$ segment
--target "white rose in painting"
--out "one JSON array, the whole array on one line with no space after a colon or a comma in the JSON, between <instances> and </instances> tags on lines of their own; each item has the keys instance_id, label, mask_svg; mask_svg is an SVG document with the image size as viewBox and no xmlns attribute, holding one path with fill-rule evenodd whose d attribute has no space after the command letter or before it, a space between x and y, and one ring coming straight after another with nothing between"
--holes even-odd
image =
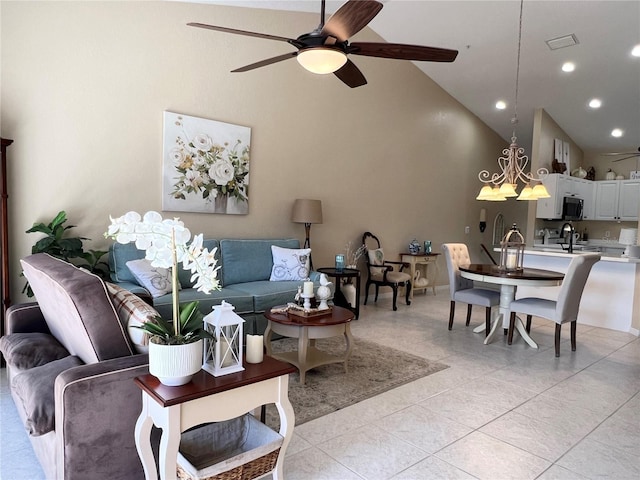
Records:
<instances>
[{"instance_id":1,"label":"white rose in painting","mask_svg":"<svg viewBox=\"0 0 640 480\"><path fill-rule=\"evenodd\" d=\"M169 152L169 156L171 160L174 164L179 165L183 163L184 161L186 156L183 149L181 148L175 147Z\"/></svg>"},{"instance_id":2,"label":"white rose in painting","mask_svg":"<svg viewBox=\"0 0 640 480\"><path fill-rule=\"evenodd\" d=\"M208 135L204 134L198 134L193 138L192 142L195 148L203 152L209 151L213 144L211 139Z\"/></svg>"},{"instance_id":3,"label":"white rose in painting","mask_svg":"<svg viewBox=\"0 0 640 480\"><path fill-rule=\"evenodd\" d=\"M234 168L231 162L227 160L218 160L213 164L209 170L209 175L214 181L217 185L226 185L233 179L234 175Z\"/></svg>"}]
</instances>

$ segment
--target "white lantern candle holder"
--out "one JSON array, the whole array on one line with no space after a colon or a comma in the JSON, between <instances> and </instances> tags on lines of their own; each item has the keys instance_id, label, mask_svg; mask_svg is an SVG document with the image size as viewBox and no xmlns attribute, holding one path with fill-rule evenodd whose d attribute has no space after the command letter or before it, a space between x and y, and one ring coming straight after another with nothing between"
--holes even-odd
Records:
<instances>
[{"instance_id":1,"label":"white lantern candle holder","mask_svg":"<svg viewBox=\"0 0 640 480\"><path fill-rule=\"evenodd\" d=\"M234 312L234 306L222 300L222 305L213 306L213 312L204 317L204 327L214 338L204 340L203 369L213 375L218 376L226 375L244 370L242 359L243 345L243 326L244 320Z\"/></svg>"},{"instance_id":2,"label":"white lantern candle holder","mask_svg":"<svg viewBox=\"0 0 640 480\"><path fill-rule=\"evenodd\" d=\"M525 246L524 238L519 231L515 223L512 227L506 234L501 243L500 271L522 271L523 269L524 250Z\"/></svg>"}]
</instances>

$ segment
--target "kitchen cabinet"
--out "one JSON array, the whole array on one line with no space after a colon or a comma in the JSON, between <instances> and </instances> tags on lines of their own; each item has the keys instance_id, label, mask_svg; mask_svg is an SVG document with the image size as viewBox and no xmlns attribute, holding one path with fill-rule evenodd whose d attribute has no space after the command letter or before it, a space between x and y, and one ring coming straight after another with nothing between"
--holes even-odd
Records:
<instances>
[{"instance_id":1,"label":"kitchen cabinet","mask_svg":"<svg viewBox=\"0 0 640 480\"><path fill-rule=\"evenodd\" d=\"M572 177L573 179L575 195L583 200L583 220L591 220L595 218L595 182L594 181Z\"/></svg>"},{"instance_id":2,"label":"kitchen cabinet","mask_svg":"<svg viewBox=\"0 0 640 480\"><path fill-rule=\"evenodd\" d=\"M568 179L571 177L561 174L550 174L542 182L545 186L551 197L537 200L537 218L552 219L562 219L562 199L569 194L570 187Z\"/></svg>"},{"instance_id":3,"label":"kitchen cabinet","mask_svg":"<svg viewBox=\"0 0 640 480\"><path fill-rule=\"evenodd\" d=\"M606 220L637 221L639 216L640 206L640 180L611 180L596 182L596 192L595 215L595 220Z\"/></svg>"},{"instance_id":4,"label":"kitchen cabinet","mask_svg":"<svg viewBox=\"0 0 640 480\"><path fill-rule=\"evenodd\" d=\"M550 198L537 200L537 206L536 217L547 219L561 219L562 215L563 201L564 197L572 196L582 199L584 203L583 208L583 219L593 219L594 215L594 182L591 181L562 174L550 174L542 181L550 195Z\"/></svg>"}]
</instances>

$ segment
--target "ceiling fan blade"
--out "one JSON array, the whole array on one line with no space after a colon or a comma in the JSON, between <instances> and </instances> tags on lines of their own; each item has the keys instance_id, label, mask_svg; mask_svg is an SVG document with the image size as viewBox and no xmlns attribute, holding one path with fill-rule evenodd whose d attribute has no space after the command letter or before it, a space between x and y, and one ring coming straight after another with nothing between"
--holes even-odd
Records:
<instances>
[{"instance_id":1,"label":"ceiling fan blade","mask_svg":"<svg viewBox=\"0 0 640 480\"><path fill-rule=\"evenodd\" d=\"M296 42L296 40L284 37L242 30L205 24L192 22L186 24L189 26L213 30L222 32L242 35L273 40L287 42L287 43Z\"/></svg>"},{"instance_id":2,"label":"ceiling fan blade","mask_svg":"<svg viewBox=\"0 0 640 480\"><path fill-rule=\"evenodd\" d=\"M340 42L345 41L365 27L379 12L382 8L383 4L374 0L349 0L332 15L326 22L322 28L321 32L322 36L331 36L335 38Z\"/></svg>"},{"instance_id":3,"label":"ceiling fan blade","mask_svg":"<svg viewBox=\"0 0 640 480\"><path fill-rule=\"evenodd\" d=\"M419 61L446 62L453 62L457 56L459 51L441 48L412 45L389 43L364 42L360 43L356 42L349 45L348 49L348 53L358 55L385 58Z\"/></svg>"},{"instance_id":4,"label":"ceiling fan blade","mask_svg":"<svg viewBox=\"0 0 640 480\"><path fill-rule=\"evenodd\" d=\"M289 52L289 53L267 59L251 64L232 70L232 73L244 72L248 71L286 60L293 57L297 56L298 52Z\"/></svg>"},{"instance_id":5,"label":"ceiling fan blade","mask_svg":"<svg viewBox=\"0 0 640 480\"><path fill-rule=\"evenodd\" d=\"M349 87L354 88L367 84L367 81L362 73L354 63L349 60L348 59L344 66L343 66L333 74Z\"/></svg>"},{"instance_id":6,"label":"ceiling fan blade","mask_svg":"<svg viewBox=\"0 0 640 480\"><path fill-rule=\"evenodd\" d=\"M635 152L613 152L603 153L600 155L605 156L619 156L624 155L624 157L622 158L618 158L614 160L611 161L616 162L617 162L631 158L638 157L640 157L640 146L637 151L637 153Z\"/></svg>"},{"instance_id":7,"label":"ceiling fan blade","mask_svg":"<svg viewBox=\"0 0 640 480\"><path fill-rule=\"evenodd\" d=\"M636 157L640 157L640 154L636 153L637 154L631 154L627 156L613 160L611 161L613 162L617 162L632 158Z\"/></svg>"}]
</instances>

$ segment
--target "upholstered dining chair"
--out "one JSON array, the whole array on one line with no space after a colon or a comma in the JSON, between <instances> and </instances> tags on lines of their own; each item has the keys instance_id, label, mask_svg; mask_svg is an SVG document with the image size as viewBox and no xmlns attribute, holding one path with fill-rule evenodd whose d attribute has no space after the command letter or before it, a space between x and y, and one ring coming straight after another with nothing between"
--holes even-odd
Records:
<instances>
[{"instance_id":1,"label":"upholstered dining chair","mask_svg":"<svg viewBox=\"0 0 640 480\"><path fill-rule=\"evenodd\" d=\"M406 304L410 306L410 294L412 286L410 275L402 271L404 267L409 265L402 262L386 260L379 239L370 232L364 232L362 239L362 244L367 248L367 254L365 255L368 274L365 290L365 294L364 305L366 305L368 297L370 285L375 285L375 302L377 302L380 287L390 287L393 292L393 310L397 311L397 301L398 289L400 286L405 287L406 297Z\"/></svg>"},{"instance_id":2,"label":"upholstered dining chair","mask_svg":"<svg viewBox=\"0 0 640 480\"><path fill-rule=\"evenodd\" d=\"M590 272L594 264L600 260L601 255L595 254L579 254L572 259L561 285L557 301L534 297L527 297L512 301L510 305L510 320L508 334L508 344L512 343L515 320L518 313L527 314L526 331L530 332L532 316L541 317L555 322L555 356L559 358L560 350L561 326L565 323L571 322L571 345L572 351L576 351L576 334L577 318L582 294Z\"/></svg>"},{"instance_id":3,"label":"upholstered dining chair","mask_svg":"<svg viewBox=\"0 0 640 480\"><path fill-rule=\"evenodd\" d=\"M492 307L499 305L500 295L499 291L483 288L475 287L473 281L462 277L459 270L459 266L469 265L471 262L467 246L462 243L446 243L442 245L442 249L446 262L449 277L450 299L451 297L448 330L452 330L456 302L467 303L466 327L469 325L472 311L472 306L476 305L485 307L485 336L488 335L491 329L491 311Z\"/></svg>"}]
</instances>

